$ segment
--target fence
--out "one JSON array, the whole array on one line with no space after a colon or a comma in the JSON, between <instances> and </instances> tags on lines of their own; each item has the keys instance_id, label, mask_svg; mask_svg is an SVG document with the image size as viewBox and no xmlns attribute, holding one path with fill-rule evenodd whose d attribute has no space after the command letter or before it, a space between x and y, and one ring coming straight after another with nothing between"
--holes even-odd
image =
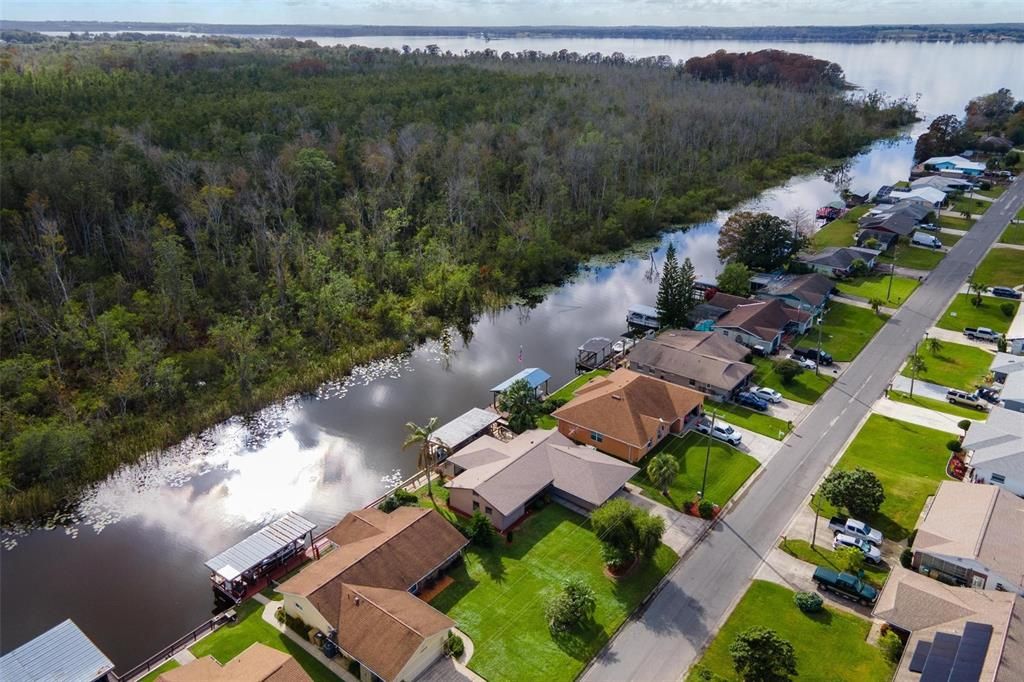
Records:
<instances>
[{"instance_id":1,"label":"fence","mask_svg":"<svg viewBox=\"0 0 1024 682\"><path fill-rule=\"evenodd\" d=\"M170 645L162 649L125 673L116 676L118 680L131 680L158 667L168 659L197 641L202 635L215 630L231 621L236 613L231 609L206 621Z\"/></svg>"}]
</instances>

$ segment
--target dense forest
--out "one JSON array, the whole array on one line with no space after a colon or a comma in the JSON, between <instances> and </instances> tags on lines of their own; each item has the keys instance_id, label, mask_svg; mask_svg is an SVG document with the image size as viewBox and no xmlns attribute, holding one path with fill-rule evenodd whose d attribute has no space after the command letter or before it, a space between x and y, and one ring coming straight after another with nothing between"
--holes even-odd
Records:
<instances>
[{"instance_id":1,"label":"dense forest","mask_svg":"<svg viewBox=\"0 0 1024 682\"><path fill-rule=\"evenodd\" d=\"M666 58L632 61L617 55L477 54L462 58L357 48L278 47L279 43L210 40L167 43L56 42L10 47L0 54L2 176L0 180L0 344L0 481L5 521L38 514L70 498L78 487L196 429L347 372L354 365L454 327L467 333L474 314L534 285L558 281L591 253L615 250L670 225L697 221L795 173L832 164L914 119L913 107L871 95L856 100L826 91L695 80Z\"/></svg>"}]
</instances>

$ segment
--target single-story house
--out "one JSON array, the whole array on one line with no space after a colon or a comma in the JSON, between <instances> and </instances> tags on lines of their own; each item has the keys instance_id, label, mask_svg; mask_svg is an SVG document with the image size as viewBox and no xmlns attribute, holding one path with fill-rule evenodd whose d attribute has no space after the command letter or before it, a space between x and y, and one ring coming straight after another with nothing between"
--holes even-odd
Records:
<instances>
[{"instance_id":1,"label":"single-story house","mask_svg":"<svg viewBox=\"0 0 1024 682\"><path fill-rule=\"evenodd\" d=\"M448 460L443 468L455 477L444 485L449 491L448 505L467 516L479 511L489 518L498 531L504 531L521 519L533 501L546 494L574 508L591 511L613 497L639 469L627 463L599 452L594 447L578 445L557 431L532 430L521 434L508 443L488 437L477 441Z\"/></svg>"},{"instance_id":2,"label":"single-story house","mask_svg":"<svg viewBox=\"0 0 1024 682\"><path fill-rule=\"evenodd\" d=\"M973 588L1014 592L1024 596L1024 501L1001 487L946 480L941 483L930 507L918 527L913 546L912 566L915 570L952 585L968 586Z\"/></svg>"},{"instance_id":3,"label":"single-story house","mask_svg":"<svg viewBox=\"0 0 1024 682\"><path fill-rule=\"evenodd\" d=\"M926 202L934 209L939 209L946 200L946 192L932 187L918 187L907 190L895 189L889 193L889 198L897 202L907 199L919 199Z\"/></svg>"},{"instance_id":4,"label":"single-story house","mask_svg":"<svg viewBox=\"0 0 1024 682\"><path fill-rule=\"evenodd\" d=\"M767 277L760 282L761 286L756 289L755 296L760 299L765 300L777 299L786 305L809 313L814 316L821 314L830 298L835 286L834 282L824 275L815 272L801 275L780 275Z\"/></svg>"},{"instance_id":5,"label":"single-story house","mask_svg":"<svg viewBox=\"0 0 1024 682\"><path fill-rule=\"evenodd\" d=\"M977 162L970 161L962 156L955 155L949 156L932 157L924 161L923 165L926 170L937 170L947 172L954 172L969 176L981 176L985 170L985 164Z\"/></svg>"},{"instance_id":6,"label":"single-story house","mask_svg":"<svg viewBox=\"0 0 1024 682\"><path fill-rule=\"evenodd\" d=\"M558 431L574 441L593 446L602 451L632 464L638 461L671 433L682 432L687 424L702 414L704 397L702 393L623 368L609 375L591 381L579 389L572 400L552 413L558 424Z\"/></svg>"},{"instance_id":7,"label":"single-story house","mask_svg":"<svg viewBox=\"0 0 1024 682\"><path fill-rule=\"evenodd\" d=\"M917 682L921 680L983 680L987 682L1010 682L1024 679L1024 600L1014 594L951 586L895 565L874 605L872 616L886 623L907 642L893 678L895 682Z\"/></svg>"},{"instance_id":8,"label":"single-story house","mask_svg":"<svg viewBox=\"0 0 1024 682\"><path fill-rule=\"evenodd\" d=\"M1005 379L1002 383L1002 387L1000 393L1000 397L1002 406L1009 410L1024 413L1024 373L1018 371L1007 374Z\"/></svg>"},{"instance_id":9,"label":"single-story house","mask_svg":"<svg viewBox=\"0 0 1024 682\"><path fill-rule=\"evenodd\" d=\"M824 275L835 276L847 276L851 274L850 269L855 262L862 260L869 270L873 269L881 251L859 247L829 247L812 254L800 254L795 260Z\"/></svg>"},{"instance_id":10,"label":"single-story house","mask_svg":"<svg viewBox=\"0 0 1024 682\"><path fill-rule=\"evenodd\" d=\"M74 622L68 619L0 657L0 680L7 682L48 682L55 680L70 682L106 682L119 679L113 673L114 665L109 659Z\"/></svg>"},{"instance_id":11,"label":"single-story house","mask_svg":"<svg viewBox=\"0 0 1024 682\"><path fill-rule=\"evenodd\" d=\"M1024 313L1015 316L1011 321L1010 326L1005 336L1008 345L1007 350L1010 354L1018 356L1024 355Z\"/></svg>"},{"instance_id":12,"label":"single-story house","mask_svg":"<svg viewBox=\"0 0 1024 682\"><path fill-rule=\"evenodd\" d=\"M686 330L668 330L653 338L640 341L627 357L627 367L636 372L653 376L669 382L703 392L719 400L725 400L750 384L755 368L744 361L750 353L749 349L717 333Z\"/></svg>"},{"instance_id":13,"label":"single-story house","mask_svg":"<svg viewBox=\"0 0 1024 682\"><path fill-rule=\"evenodd\" d=\"M311 678L291 655L261 643L256 642L222 665L211 654L194 660L182 666L165 672L157 677L158 682L311 682Z\"/></svg>"},{"instance_id":14,"label":"single-story house","mask_svg":"<svg viewBox=\"0 0 1024 682\"><path fill-rule=\"evenodd\" d=\"M1020 372L1024 372L1024 358L1009 353L997 352L994 357L990 365L990 371L995 382L1002 384L1006 382L1009 375Z\"/></svg>"},{"instance_id":15,"label":"single-story house","mask_svg":"<svg viewBox=\"0 0 1024 682\"><path fill-rule=\"evenodd\" d=\"M760 348L766 355L776 353L782 344L782 337L787 333L800 334L805 333L811 324L812 316L808 313L786 306L777 300L761 301L750 299L740 299L744 303L738 303L715 322L714 331L741 344L754 349ZM710 303L714 304L720 298L717 294Z\"/></svg>"},{"instance_id":16,"label":"single-story house","mask_svg":"<svg viewBox=\"0 0 1024 682\"><path fill-rule=\"evenodd\" d=\"M873 229L862 229L857 232L855 236L856 246L864 248L872 248L865 245L872 241L878 241L878 248L883 254L892 250L899 240L899 235L893 232Z\"/></svg>"},{"instance_id":17,"label":"single-story house","mask_svg":"<svg viewBox=\"0 0 1024 682\"><path fill-rule=\"evenodd\" d=\"M375 676L386 682L414 679L442 655L442 645L454 622L414 595L437 580L451 564L458 560L468 540L435 510L416 507L401 507L389 513L372 508L351 512L325 534L337 547L305 567L276 589L285 597L282 603L286 613L321 631L336 644L344 656L359 663L361 681L370 682Z\"/></svg>"},{"instance_id":18,"label":"single-story house","mask_svg":"<svg viewBox=\"0 0 1024 682\"><path fill-rule=\"evenodd\" d=\"M962 446L968 453L967 461L970 480L976 483L986 483L998 485L1016 495L1024 497L1024 412L1009 410L1001 406L991 408L987 421L972 423L963 441Z\"/></svg>"},{"instance_id":19,"label":"single-story house","mask_svg":"<svg viewBox=\"0 0 1024 682\"><path fill-rule=\"evenodd\" d=\"M440 462L477 438L493 431L495 423L501 418L497 412L474 407L451 421L438 428L432 433L428 443L434 462Z\"/></svg>"},{"instance_id":20,"label":"single-story house","mask_svg":"<svg viewBox=\"0 0 1024 682\"><path fill-rule=\"evenodd\" d=\"M889 213L869 214L861 218L858 222L859 228L887 232L899 236L909 236L916 228L920 220L912 214L902 213Z\"/></svg>"},{"instance_id":21,"label":"single-story house","mask_svg":"<svg viewBox=\"0 0 1024 682\"><path fill-rule=\"evenodd\" d=\"M968 191L972 186L972 182L959 178L953 178L935 175L918 178L911 182L911 188L915 189L925 187L930 187L941 191L947 194L958 191Z\"/></svg>"}]
</instances>

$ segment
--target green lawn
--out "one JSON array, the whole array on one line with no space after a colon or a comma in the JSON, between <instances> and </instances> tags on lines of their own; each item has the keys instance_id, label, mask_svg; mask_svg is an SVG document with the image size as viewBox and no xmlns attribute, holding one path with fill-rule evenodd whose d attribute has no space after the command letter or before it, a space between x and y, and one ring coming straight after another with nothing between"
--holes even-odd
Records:
<instances>
[{"instance_id":1,"label":"green lawn","mask_svg":"<svg viewBox=\"0 0 1024 682\"><path fill-rule=\"evenodd\" d=\"M949 247L953 246L961 239L960 235L944 232L937 232L936 235L944 246Z\"/></svg>"},{"instance_id":2,"label":"green lawn","mask_svg":"<svg viewBox=\"0 0 1024 682\"><path fill-rule=\"evenodd\" d=\"M843 293L869 301L873 298L878 298L885 302L888 307L901 305L913 292L919 284L918 280L911 278L899 276L892 277L891 291L890 295L890 276L886 274L874 274L869 276L838 282L836 286Z\"/></svg>"},{"instance_id":3,"label":"green lawn","mask_svg":"<svg viewBox=\"0 0 1024 682\"><path fill-rule=\"evenodd\" d=\"M945 479L945 467L950 453L944 445L952 438L948 433L900 421L873 413L865 423L838 463L835 469L848 470L861 467L874 472L884 486L885 499L879 511L862 520L879 529L888 539L899 540L907 537L916 523L927 497L935 492L940 481ZM822 499L822 515L828 517L838 511Z\"/></svg>"},{"instance_id":4,"label":"green lawn","mask_svg":"<svg viewBox=\"0 0 1024 682\"><path fill-rule=\"evenodd\" d=\"M832 301L829 305L821 330L822 349L831 354L836 361L852 361L889 318L886 314L877 315L871 310L856 306ZM800 339L796 346L807 348L817 348L818 330L814 329Z\"/></svg>"},{"instance_id":5,"label":"green lawn","mask_svg":"<svg viewBox=\"0 0 1024 682\"><path fill-rule=\"evenodd\" d=\"M1000 242L1009 244L1020 245L1024 245L1024 224L1013 224L1008 226L1000 238Z\"/></svg>"},{"instance_id":6,"label":"green lawn","mask_svg":"<svg viewBox=\"0 0 1024 682\"><path fill-rule=\"evenodd\" d=\"M814 565L830 568L836 570L841 570L839 566L835 561L835 551L818 545L813 546L805 540L793 539L782 539L778 547L791 556ZM890 569L884 565L874 565L864 561L864 580L878 588L882 588ZM819 522L819 539L831 545L832 533L827 527L828 520L822 518Z\"/></svg>"},{"instance_id":7,"label":"green lawn","mask_svg":"<svg viewBox=\"0 0 1024 682\"><path fill-rule=\"evenodd\" d=\"M987 327L1004 334L1008 331L1013 316L1007 316L999 309L1002 304L1008 302L1012 304L1015 315L1019 302L987 296L983 296L981 305L976 307L972 302L973 295L967 294L958 294L936 324L940 328L955 331L961 331L967 327Z\"/></svg>"},{"instance_id":8,"label":"green lawn","mask_svg":"<svg viewBox=\"0 0 1024 682\"><path fill-rule=\"evenodd\" d=\"M1024 283L1024 251L1015 249L994 247L987 254L975 270L975 280L991 286L998 286L1015 287Z\"/></svg>"},{"instance_id":9,"label":"green lawn","mask_svg":"<svg viewBox=\"0 0 1024 682\"><path fill-rule=\"evenodd\" d=\"M764 386L777 390L787 399L806 404L813 404L829 387L834 380L832 376L828 374L828 368L821 368L819 376L812 371L805 371L794 379L789 385L785 385L774 370L775 361L769 358L755 357L751 361L756 367L754 382L759 386Z\"/></svg>"},{"instance_id":10,"label":"green lawn","mask_svg":"<svg viewBox=\"0 0 1024 682\"><path fill-rule=\"evenodd\" d=\"M943 341L941 350L934 356L927 347L927 343L922 343L919 350L927 368L918 374L916 378L944 386L970 391L982 383L989 370L993 355L977 347ZM910 377L912 373L905 366L901 373L904 377Z\"/></svg>"},{"instance_id":11,"label":"green lawn","mask_svg":"<svg viewBox=\"0 0 1024 682\"><path fill-rule=\"evenodd\" d=\"M656 553L625 578L615 581L605 575L600 546L586 519L554 503L533 514L515 531L512 543L499 542L491 550L470 546L465 553L465 560L448 573L456 581L435 597L430 604L454 619L473 641L476 650L468 666L489 681L545 680L570 682L677 560L675 553L663 544ZM550 634L544 613L545 603L558 592L564 580L573 577L582 578L594 589L597 603L593 621L580 632L554 637Z\"/></svg>"},{"instance_id":12,"label":"green lawn","mask_svg":"<svg viewBox=\"0 0 1024 682\"><path fill-rule=\"evenodd\" d=\"M995 199L1002 195L1008 189L1008 185L997 184L992 186L990 189L984 189L976 190L976 193L982 195Z\"/></svg>"},{"instance_id":13,"label":"green lawn","mask_svg":"<svg viewBox=\"0 0 1024 682\"><path fill-rule=\"evenodd\" d=\"M420 506L438 511L443 516L451 522L457 522L457 516L447 505L450 492L436 477L432 476L430 484L430 489L433 494L433 501L428 494L428 486L424 485L416 491L416 495L420 498Z\"/></svg>"},{"instance_id":14,"label":"green lawn","mask_svg":"<svg viewBox=\"0 0 1024 682\"><path fill-rule=\"evenodd\" d=\"M888 392L887 396L890 400L948 414L960 418L969 418L977 420L984 420L988 414L977 410L935 399L915 395L911 398L908 393L893 390Z\"/></svg>"},{"instance_id":15,"label":"green lawn","mask_svg":"<svg viewBox=\"0 0 1024 682\"><path fill-rule=\"evenodd\" d=\"M922 270L930 270L937 266L945 254L941 250L910 245L909 243L900 243L895 250L895 256L890 252L879 257L878 262L886 268L893 263L897 266Z\"/></svg>"},{"instance_id":16,"label":"green lawn","mask_svg":"<svg viewBox=\"0 0 1024 682\"><path fill-rule=\"evenodd\" d=\"M937 224L941 227L965 231L969 230L976 222L974 219L965 219L961 217L957 217L944 215L940 215L938 218Z\"/></svg>"},{"instance_id":17,"label":"green lawn","mask_svg":"<svg viewBox=\"0 0 1024 682\"><path fill-rule=\"evenodd\" d=\"M972 215L984 214L988 209L992 202L974 198L961 197L954 201L949 210L955 211L958 215L965 210L969 210Z\"/></svg>"},{"instance_id":18,"label":"green lawn","mask_svg":"<svg viewBox=\"0 0 1024 682\"><path fill-rule=\"evenodd\" d=\"M713 408L729 423L744 430L750 431L779 440L789 431L788 422L771 416L766 413L759 412L733 403L721 403L706 399L705 409L709 411Z\"/></svg>"},{"instance_id":19,"label":"green lawn","mask_svg":"<svg viewBox=\"0 0 1024 682\"><path fill-rule=\"evenodd\" d=\"M645 497L681 510L685 503L695 500L703 482L704 467L707 454L707 436L692 431L681 437L671 435L637 464L641 469L631 481L642 488ZM758 467L758 463L755 459L716 439L711 439L707 489L704 498L723 507L728 501ZM668 452L679 461L679 473L669 489L669 498L665 497L658 488L651 484L646 474L646 466L650 459L661 452Z\"/></svg>"},{"instance_id":20,"label":"green lawn","mask_svg":"<svg viewBox=\"0 0 1024 682\"><path fill-rule=\"evenodd\" d=\"M774 583L756 580L751 585L696 666L688 673L687 682L699 682L699 670L704 667L724 679L735 680L736 676L728 649L738 634L753 626L768 626L794 646L797 661L797 679L858 682L869 680L889 680L894 668L879 648L865 642L872 623L866 619L826 606L823 611L815 614L804 614L793 602L794 592Z\"/></svg>"},{"instance_id":21,"label":"green lawn","mask_svg":"<svg viewBox=\"0 0 1024 682\"><path fill-rule=\"evenodd\" d=\"M255 642L259 642L292 655L315 682L337 682L337 676L309 654L303 648L262 619L263 604L251 599L236 608L237 621L222 628L202 639L190 648L191 653L197 657L211 655L222 665L236 656Z\"/></svg>"},{"instance_id":22,"label":"green lawn","mask_svg":"<svg viewBox=\"0 0 1024 682\"><path fill-rule=\"evenodd\" d=\"M854 245L853 234L859 229L857 222L871 207L867 206L860 206L851 210L840 219L830 222L813 235L811 242L814 247L821 248L832 246L848 247Z\"/></svg>"},{"instance_id":23,"label":"green lawn","mask_svg":"<svg viewBox=\"0 0 1024 682\"><path fill-rule=\"evenodd\" d=\"M149 673L140 679L139 682L154 682L159 676L165 672L166 672L182 666L176 660L170 659L160 666L154 669Z\"/></svg>"},{"instance_id":24,"label":"green lawn","mask_svg":"<svg viewBox=\"0 0 1024 682\"><path fill-rule=\"evenodd\" d=\"M575 394L576 390L594 378L611 374L610 370L602 369L598 369L579 375L554 392L548 397L555 398L563 398L567 400L571 399ZM549 415L541 415L537 420L537 428L548 429L557 428L557 421Z\"/></svg>"}]
</instances>

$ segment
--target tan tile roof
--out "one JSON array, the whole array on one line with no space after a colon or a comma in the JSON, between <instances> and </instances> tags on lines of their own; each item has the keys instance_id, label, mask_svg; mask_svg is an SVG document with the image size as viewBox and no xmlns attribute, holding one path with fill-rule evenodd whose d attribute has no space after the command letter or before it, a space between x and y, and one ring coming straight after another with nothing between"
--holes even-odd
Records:
<instances>
[{"instance_id":1,"label":"tan tile roof","mask_svg":"<svg viewBox=\"0 0 1024 682\"><path fill-rule=\"evenodd\" d=\"M1008 626L1007 632L995 677L995 682L1019 682L1024 679L1024 598L1018 597L1015 602Z\"/></svg>"},{"instance_id":2,"label":"tan tile roof","mask_svg":"<svg viewBox=\"0 0 1024 682\"><path fill-rule=\"evenodd\" d=\"M974 559L1020 585L1024 585L1024 523L1024 501L997 486L948 481L943 481L926 516L919 526L913 550L934 554Z\"/></svg>"},{"instance_id":3,"label":"tan tile roof","mask_svg":"<svg viewBox=\"0 0 1024 682\"><path fill-rule=\"evenodd\" d=\"M684 416L703 403L703 397L701 393L625 369L618 369L610 375L590 382L577 391L575 398L551 414L558 419L581 428L598 432L616 440L642 448L649 439L656 438L658 426L663 423L669 424Z\"/></svg>"},{"instance_id":4,"label":"tan tile roof","mask_svg":"<svg viewBox=\"0 0 1024 682\"><path fill-rule=\"evenodd\" d=\"M255 643L222 666L211 656L205 656L173 670L161 674L158 678L161 682L311 682L310 678L295 659L286 653L260 643Z\"/></svg>"},{"instance_id":5,"label":"tan tile roof","mask_svg":"<svg viewBox=\"0 0 1024 682\"><path fill-rule=\"evenodd\" d=\"M362 585L344 585L340 597L340 614L345 627L338 632L338 645L386 681L394 680L427 638L454 626L454 622L407 591L371 587Z\"/></svg>"},{"instance_id":6,"label":"tan tile roof","mask_svg":"<svg viewBox=\"0 0 1024 682\"><path fill-rule=\"evenodd\" d=\"M725 360L740 361L747 357L750 353L749 349L734 341L715 333L687 330L670 329L662 332L655 337L654 341L668 347L686 351L690 351Z\"/></svg>"},{"instance_id":7,"label":"tan tile roof","mask_svg":"<svg viewBox=\"0 0 1024 682\"><path fill-rule=\"evenodd\" d=\"M630 366L643 365L690 379L730 392L755 370L754 366L742 361L751 351L723 335L711 332L682 332L670 331L651 339L642 341L630 352L629 359Z\"/></svg>"}]
</instances>

